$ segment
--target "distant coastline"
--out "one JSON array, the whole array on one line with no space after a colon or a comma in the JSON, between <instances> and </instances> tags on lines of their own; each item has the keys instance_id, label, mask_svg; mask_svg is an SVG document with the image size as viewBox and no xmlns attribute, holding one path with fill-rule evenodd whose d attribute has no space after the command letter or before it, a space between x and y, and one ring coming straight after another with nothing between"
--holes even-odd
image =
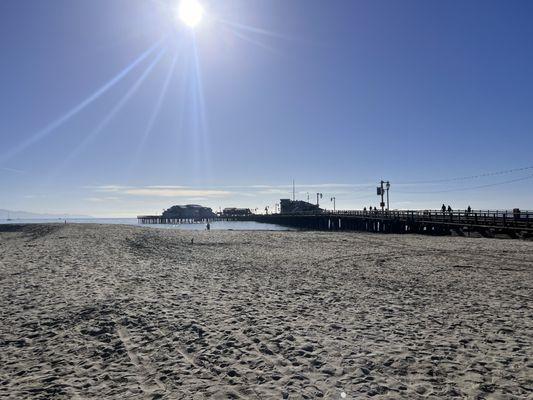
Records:
<instances>
[{"instance_id":1,"label":"distant coastline","mask_svg":"<svg viewBox=\"0 0 533 400\"><path fill-rule=\"evenodd\" d=\"M43 213L35 213L26 211L16 210L0 209L0 220L5 220L12 219L10 220L25 219L70 219L79 218L84 219L95 218L88 215L53 214Z\"/></svg>"}]
</instances>

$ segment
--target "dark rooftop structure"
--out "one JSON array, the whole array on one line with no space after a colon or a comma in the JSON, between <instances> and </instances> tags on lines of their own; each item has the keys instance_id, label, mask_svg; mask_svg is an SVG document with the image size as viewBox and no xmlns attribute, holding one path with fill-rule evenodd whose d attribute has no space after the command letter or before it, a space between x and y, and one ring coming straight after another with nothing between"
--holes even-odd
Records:
<instances>
[{"instance_id":1,"label":"dark rooftop structure","mask_svg":"<svg viewBox=\"0 0 533 400\"><path fill-rule=\"evenodd\" d=\"M317 212L319 213L323 210L318 206L314 204L299 200L281 199L280 202L280 214L304 213Z\"/></svg>"},{"instance_id":2,"label":"dark rooftop structure","mask_svg":"<svg viewBox=\"0 0 533 400\"><path fill-rule=\"evenodd\" d=\"M179 219L208 219L213 218L216 216L212 209L204 206L193 204L188 205L176 205L171 207L163 212L162 218Z\"/></svg>"},{"instance_id":3,"label":"dark rooftop structure","mask_svg":"<svg viewBox=\"0 0 533 400\"><path fill-rule=\"evenodd\" d=\"M252 215L251 209L247 208L237 208L231 207L233 208L225 208L222 212L222 216L243 216Z\"/></svg>"}]
</instances>

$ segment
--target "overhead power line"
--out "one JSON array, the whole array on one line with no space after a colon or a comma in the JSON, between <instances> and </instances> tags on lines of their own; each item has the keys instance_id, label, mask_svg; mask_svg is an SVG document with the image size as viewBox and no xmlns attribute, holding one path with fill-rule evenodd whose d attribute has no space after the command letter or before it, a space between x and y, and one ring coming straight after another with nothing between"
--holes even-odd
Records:
<instances>
[{"instance_id":1,"label":"overhead power line","mask_svg":"<svg viewBox=\"0 0 533 400\"><path fill-rule=\"evenodd\" d=\"M397 191L398 193L413 194L435 193L456 192L473 190L502 185L526 180L533 179L533 174L523 177L494 183L468 187L464 188L446 189L442 190L430 191Z\"/></svg>"},{"instance_id":2,"label":"overhead power line","mask_svg":"<svg viewBox=\"0 0 533 400\"><path fill-rule=\"evenodd\" d=\"M400 182L399 184L419 184L442 183L447 182L460 181L474 179L486 177L501 175L533 169L533 165L519 168L509 169L491 172L484 173L475 175L466 176L431 180L415 181L407 182Z\"/></svg>"}]
</instances>

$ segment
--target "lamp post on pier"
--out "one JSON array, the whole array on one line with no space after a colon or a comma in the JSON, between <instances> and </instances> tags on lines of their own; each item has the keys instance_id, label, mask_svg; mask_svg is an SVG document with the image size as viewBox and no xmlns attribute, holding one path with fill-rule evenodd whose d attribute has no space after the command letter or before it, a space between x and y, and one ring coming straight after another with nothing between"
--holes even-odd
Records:
<instances>
[{"instance_id":1,"label":"lamp post on pier","mask_svg":"<svg viewBox=\"0 0 533 400\"><path fill-rule=\"evenodd\" d=\"M386 183L386 188L387 204L387 210L388 212L390 208L389 207L389 195L390 183L388 180Z\"/></svg>"},{"instance_id":2,"label":"lamp post on pier","mask_svg":"<svg viewBox=\"0 0 533 400\"><path fill-rule=\"evenodd\" d=\"M333 203L333 210L335 213L336 209L336 197L331 197L330 201L334 202Z\"/></svg>"},{"instance_id":3,"label":"lamp post on pier","mask_svg":"<svg viewBox=\"0 0 533 400\"><path fill-rule=\"evenodd\" d=\"M384 211L385 207L385 200L384 202L385 191L386 189L387 203L386 202L387 210L388 212L389 208L389 196L390 182L381 180L380 182L380 186L377 187L377 196L381 196L381 200L380 205L382 211Z\"/></svg>"}]
</instances>

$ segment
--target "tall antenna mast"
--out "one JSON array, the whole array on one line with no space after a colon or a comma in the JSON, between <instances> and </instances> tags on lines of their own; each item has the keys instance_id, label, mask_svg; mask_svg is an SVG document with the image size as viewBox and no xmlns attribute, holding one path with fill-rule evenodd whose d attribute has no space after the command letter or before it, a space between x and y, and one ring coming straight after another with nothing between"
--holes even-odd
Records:
<instances>
[{"instance_id":1,"label":"tall antenna mast","mask_svg":"<svg viewBox=\"0 0 533 400\"><path fill-rule=\"evenodd\" d=\"M295 201L295 183L294 178L292 184L293 188L293 201Z\"/></svg>"}]
</instances>

